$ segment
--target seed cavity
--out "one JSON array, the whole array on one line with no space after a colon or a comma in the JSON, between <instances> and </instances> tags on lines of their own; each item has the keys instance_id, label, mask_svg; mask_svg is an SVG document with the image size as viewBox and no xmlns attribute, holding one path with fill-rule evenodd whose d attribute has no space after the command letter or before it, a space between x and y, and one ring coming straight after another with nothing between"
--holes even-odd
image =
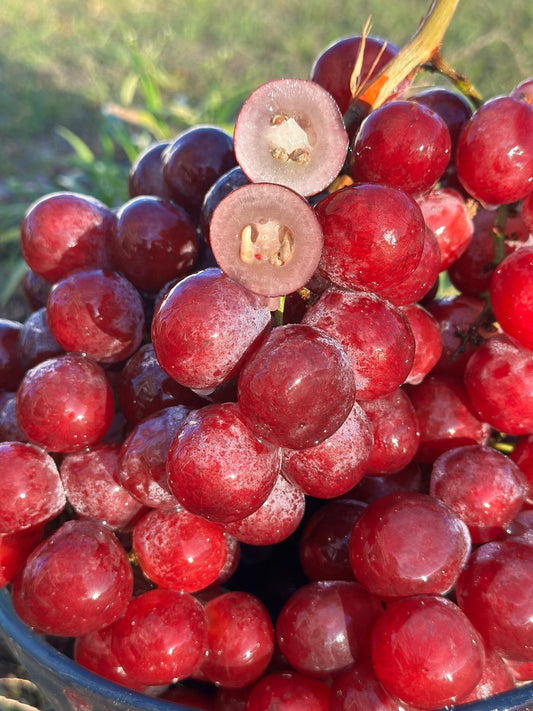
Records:
<instances>
[{"instance_id":1,"label":"seed cavity","mask_svg":"<svg viewBox=\"0 0 533 711\"><path fill-rule=\"evenodd\" d=\"M239 255L242 262L248 264L256 262L266 262L279 268L289 262L293 257L294 239L290 230L284 225L270 219L260 219L262 220L245 225L240 233Z\"/></svg>"},{"instance_id":2,"label":"seed cavity","mask_svg":"<svg viewBox=\"0 0 533 711\"><path fill-rule=\"evenodd\" d=\"M277 160L282 163L292 162L301 165L307 164L311 159L311 147L308 134L302 127L295 118L281 114L277 114L272 117L270 126L267 131L267 135L270 145L270 154Z\"/></svg>"}]
</instances>

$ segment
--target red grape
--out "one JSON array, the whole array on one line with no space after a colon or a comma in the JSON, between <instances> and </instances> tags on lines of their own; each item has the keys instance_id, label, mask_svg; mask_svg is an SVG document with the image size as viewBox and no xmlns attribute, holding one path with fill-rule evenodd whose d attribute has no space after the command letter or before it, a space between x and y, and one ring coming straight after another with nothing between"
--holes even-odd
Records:
<instances>
[{"instance_id":1,"label":"red grape","mask_svg":"<svg viewBox=\"0 0 533 711\"><path fill-rule=\"evenodd\" d=\"M354 581L355 577L349 559L349 541L355 523L366 507L366 503L352 499L344 498L328 502L312 514L306 523L300 537L299 546L299 555L302 566L307 577L310 581L331 580L343 580Z\"/></svg>"},{"instance_id":2,"label":"red grape","mask_svg":"<svg viewBox=\"0 0 533 711\"><path fill-rule=\"evenodd\" d=\"M141 692L147 690L147 685L141 683L127 675L111 648L112 625L76 638L73 651L73 658L77 663L99 675L116 683Z\"/></svg>"},{"instance_id":3,"label":"red grape","mask_svg":"<svg viewBox=\"0 0 533 711\"><path fill-rule=\"evenodd\" d=\"M65 493L55 461L50 455L35 445L18 442L2 442L0 446L0 470L2 474L0 481L0 534L12 533L42 524L57 516L65 506L66 500Z\"/></svg>"},{"instance_id":4,"label":"red grape","mask_svg":"<svg viewBox=\"0 0 533 711\"><path fill-rule=\"evenodd\" d=\"M136 288L119 272L108 270L81 270L69 275L55 284L50 294L47 306L47 319L51 333L62 348L66 351L83 353L102 363L111 363L123 360L131 356L141 344L145 325L144 309L141 297Z\"/></svg>"},{"instance_id":5,"label":"red grape","mask_svg":"<svg viewBox=\"0 0 533 711\"><path fill-rule=\"evenodd\" d=\"M280 650L294 670L313 676L324 677L341 670L354 662L369 656L372 628L382 613L381 601L356 582L346 581L318 581L302 586L287 600L277 619L276 634Z\"/></svg>"},{"instance_id":6,"label":"red grape","mask_svg":"<svg viewBox=\"0 0 533 711\"><path fill-rule=\"evenodd\" d=\"M315 210L324 235L324 245L318 271L336 285L352 289L365 288L378 293L382 290L393 287L409 277L420 261L425 239L425 227L423 215L415 201L404 192L386 186L362 183L334 192L319 202Z\"/></svg>"},{"instance_id":7,"label":"red grape","mask_svg":"<svg viewBox=\"0 0 533 711\"><path fill-rule=\"evenodd\" d=\"M355 523L350 540L349 555L355 578L372 593L383 599L400 598L424 593L444 595L453 587L466 562L471 550L471 541L467 526L453 510L436 498L422 493L400 492L386 496L370 503Z\"/></svg>"},{"instance_id":8,"label":"red grape","mask_svg":"<svg viewBox=\"0 0 533 711\"><path fill-rule=\"evenodd\" d=\"M178 503L168 487L166 462L171 442L190 411L187 407L180 405L167 407L146 417L136 424L121 447L118 477L120 482L129 493L146 506L153 508L174 506Z\"/></svg>"},{"instance_id":9,"label":"red grape","mask_svg":"<svg viewBox=\"0 0 533 711\"><path fill-rule=\"evenodd\" d=\"M263 675L271 660L274 649L274 631L272 622L264 605L257 597L248 593L236 591L222 594L209 601L205 604L208 626L207 654L201 668L202 674L212 682L225 687L245 687L255 682Z\"/></svg>"},{"instance_id":10,"label":"red grape","mask_svg":"<svg viewBox=\"0 0 533 711\"><path fill-rule=\"evenodd\" d=\"M364 290L351 291L330 286L321 296L317 303L310 307L303 319L303 323L322 329L340 342L350 358L355 377L357 396L357 400L371 400L391 393L403 384L408 376L414 362L415 346L414 336L406 316L396 307L378 295Z\"/></svg>"},{"instance_id":11,"label":"red grape","mask_svg":"<svg viewBox=\"0 0 533 711\"><path fill-rule=\"evenodd\" d=\"M377 678L371 664L368 660L363 660L334 676L331 691L331 699L329 711L379 711L417 711L411 706L406 704L390 694L383 686Z\"/></svg>"},{"instance_id":12,"label":"red grape","mask_svg":"<svg viewBox=\"0 0 533 711\"><path fill-rule=\"evenodd\" d=\"M510 455L510 459L517 464L527 480L529 489L527 497L527 504L533 504L533 434L519 439Z\"/></svg>"},{"instance_id":13,"label":"red grape","mask_svg":"<svg viewBox=\"0 0 533 711\"><path fill-rule=\"evenodd\" d=\"M356 388L350 361L338 340L319 328L301 324L290 324L272 330L267 339L245 365L239 377L238 405L244 419L255 435L281 447L300 449L316 445L332 435L343 424L354 404ZM315 397L320 391L320 398Z\"/></svg>"},{"instance_id":14,"label":"red grape","mask_svg":"<svg viewBox=\"0 0 533 711\"><path fill-rule=\"evenodd\" d=\"M144 515L135 525L133 532L133 547L140 566L146 576L159 587L188 592L196 592L214 583L218 578L225 563L228 552L227 540L220 526L203 518L190 513L178 507L174 509L155 509Z\"/></svg>"},{"instance_id":15,"label":"red grape","mask_svg":"<svg viewBox=\"0 0 533 711\"><path fill-rule=\"evenodd\" d=\"M454 702L472 691L481 679L485 661L485 652L482 638L459 607L444 597L428 595L419 595L401 599L389 604L373 629L372 640L372 659L376 675L387 691L409 704L424 709L432 709Z\"/></svg>"},{"instance_id":16,"label":"red grape","mask_svg":"<svg viewBox=\"0 0 533 711\"><path fill-rule=\"evenodd\" d=\"M412 303L399 307L403 314L407 317L415 338L415 354L411 370L405 382L409 384L419 384L427 374L433 370L442 354L443 344L441 333L438 323L431 313L418 303Z\"/></svg>"},{"instance_id":17,"label":"red grape","mask_svg":"<svg viewBox=\"0 0 533 711\"><path fill-rule=\"evenodd\" d=\"M119 470L121 443L102 443L82 451L66 454L60 464L60 475L69 503L80 518L95 520L105 524L114 530L124 528L142 508L141 503L129 493L119 480Z\"/></svg>"},{"instance_id":18,"label":"red grape","mask_svg":"<svg viewBox=\"0 0 533 711\"><path fill-rule=\"evenodd\" d=\"M420 436L418 419L412 403L407 394L400 388L387 395L368 401L361 401L361 405L369 420L374 436L374 442L366 466L366 474L373 475L380 475L389 474L399 471L409 464L417 452Z\"/></svg>"},{"instance_id":19,"label":"red grape","mask_svg":"<svg viewBox=\"0 0 533 711\"><path fill-rule=\"evenodd\" d=\"M207 620L202 604L190 594L164 589L155 589L139 595L132 599L124 613L113 625L111 647L119 662L127 674L137 681L149 685L163 685L188 677L199 668L205 656L207 645Z\"/></svg>"},{"instance_id":20,"label":"red grape","mask_svg":"<svg viewBox=\"0 0 533 711\"><path fill-rule=\"evenodd\" d=\"M462 197L457 191L450 188L440 188L431 191L418 199L426 224L433 232L439 245L441 256L441 271L448 269L466 250L473 236L473 223L468 214L465 202Z\"/></svg>"},{"instance_id":21,"label":"red grape","mask_svg":"<svg viewBox=\"0 0 533 711\"><path fill-rule=\"evenodd\" d=\"M522 347L503 334L498 334L487 340L474 351L467 364L464 377L469 398L479 417L496 429L507 434L516 435L533 433L533 352Z\"/></svg>"},{"instance_id":22,"label":"red grape","mask_svg":"<svg viewBox=\"0 0 533 711\"><path fill-rule=\"evenodd\" d=\"M268 673L254 685L249 694L245 707L246 711L266 711L274 708L278 711L329 711L330 688L326 682L295 672L280 672Z\"/></svg>"},{"instance_id":23,"label":"red grape","mask_svg":"<svg viewBox=\"0 0 533 711\"><path fill-rule=\"evenodd\" d=\"M465 569L460 576L457 584L456 593L458 603L487 641L488 646L496 650L503 656L514 660L533 661L533 602L530 592L530 587L524 582L530 580L533 573L533 547L530 541L508 539L485 543L474 550Z\"/></svg>"},{"instance_id":24,"label":"red grape","mask_svg":"<svg viewBox=\"0 0 533 711\"><path fill-rule=\"evenodd\" d=\"M518 467L508 457L489 447L478 445L470 445L451 449L439 456L433 464L430 480L430 493L456 512L468 526L473 542L479 544L499 537L523 506L528 490L527 484Z\"/></svg>"},{"instance_id":25,"label":"red grape","mask_svg":"<svg viewBox=\"0 0 533 711\"><path fill-rule=\"evenodd\" d=\"M14 603L18 613L26 623L43 633L59 636L81 636L100 629L112 623L124 613L132 595L133 577L127 554L112 532L102 524L92 521L71 520L66 522L33 550L17 579L13 591Z\"/></svg>"},{"instance_id":26,"label":"red grape","mask_svg":"<svg viewBox=\"0 0 533 711\"><path fill-rule=\"evenodd\" d=\"M28 208L21 227L21 247L23 256L30 268L38 275L50 282L58 281L76 269L85 268L110 268L112 264L109 252L109 245L116 218L113 212L101 202L92 197L70 192L60 192L46 195L35 202Z\"/></svg>"},{"instance_id":27,"label":"red grape","mask_svg":"<svg viewBox=\"0 0 533 711\"><path fill-rule=\"evenodd\" d=\"M515 687L513 675L508 665L498 653L490 648L486 650L486 660L482 676L476 687L468 694L464 697L460 699L461 704L482 699L487 699L492 696L512 689Z\"/></svg>"},{"instance_id":28,"label":"red grape","mask_svg":"<svg viewBox=\"0 0 533 711\"><path fill-rule=\"evenodd\" d=\"M495 270L490 283L490 300L496 319L503 331L529 350L533 350L533 246L524 246L507 256Z\"/></svg>"},{"instance_id":29,"label":"red grape","mask_svg":"<svg viewBox=\"0 0 533 711\"><path fill-rule=\"evenodd\" d=\"M448 274L451 282L462 293L471 296L479 296L488 290L493 273L496 267L495 246L495 231L504 233L504 248L507 255L528 239L530 230L533 231L533 226L529 230L525 223L523 211L519 214L508 214L503 227L496 225L497 212L481 208L473 218L474 231L472 239L463 253L448 269Z\"/></svg>"},{"instance_id":30,"label":"red grape","mask_svg":"<svg viewBox=\"0 0 533 711\"><path fill-rule=\"evenodd\" d=\"M490 206L513 203L527 196L533 188L533 106L517 99L506 96L499 96L485 102L473 115L462 129L457 146L456 162L458 178L468 193L483 204Z\"/></svg>"},{"instance_id":31,"label":"red grape","mask_svg":"<svg viewBox=\"0 0 533 711\"><path fill-rule=\"evenodd\" d=\"M278 475L273 487L268 496L258 509L249 515L236 521L224 524L224 530L241 542L251 545L273 545L284 540L295 532L303 517L305 510L305 494L298 486L290 482L283 475Z\"/></svg>"},{"instance_id":32,"label":"red grape","mask_svg":"<svg viewBox=\"0 0 533 711\"><path fill-rule=\"evenodd\" d=\"M208 405L191 413L184 421L170 446L167 465L169 487L176 499L190 512L219 523L235 521L251 514L263 504L273 487L280 468L280 450L269 442L258 440L247 426L237 405L232 403Z\"/></svg>"},{"instance_id":33,"label":"red grape","mask_svg":"<svg viewBox=\"0 0 533 711\"><path fill-rule=\"evenodd\" d=\"M303 490L308 495L319 498L332 498L346 493L361 479L367 469L374 439L372 425L360 404L355 403L343 424L329 437L317 445L299 450L284 449L282 459L282 473Z\"/></svg>"},{"instance_id":34,"label":"red grape","mask_svg":"<svg viewBox=\"0 0 533 711\"><path fill-rule=\"evenodd\" d=\"M414 196L419 196L433 188L446 169L450 158L451 140L447 126L437 113L423 105L415 102L398 100L387 103L373 111L366 117L354 138L351 147L350 172L355 182L377 182L402 190Z\"/></svg>"},{"instance_id":35,"label":"red grape","mask_svg":"<svg viewBox=\"0 0 533 711\"><path fill-rule=\"evenodd\" d=\"M20 427L31 441L48 450L55 452L66 452L77 451L96 443L105 435L113 420L113 394L104 370L93 359L80 354L68 353L41 362L26 373L17 393L17 415Z\"/></svg>"},{"instance_id":36,"label":"red grape","mask_svg":"<svg viewBox=\"0 0 533 711\"><path fill-rule=\"evenodd\" d=\"M490 425L479 417L470 400L463 382L458 376L430 374L418 385L407 386L406 391L414 406L420 429L420 442L416 457L420 462L431 463L442 453L453 447L474 444L487 444L491 431Z\"/></svg>"},{"instance_id":37,"label":"red grape","mask_svg":"<svg viewBox=\"0 0 533 711\"><path fill-rule=\"evenodd\" d=\"M210 390L233 377L238 371L247 353L270 326L270 311L263 301L226 276L219 269L211 268L187 277L171 288L156 310L151 327L152 340L156 356L162 368L181 385L200 390ZM219 308L213 308L213 304L218 304Z\"/></svg>"},{"instance_id":38,"label":"red grape","mask_svg":"<svg viewBox=\"0 0 533 711\"><path fill-rule=\"evenodd\" d=\"M0 588L3 588L11 582L24 565L27 558L34 548L41 542L44 532L44 526L35 526L37 527L25 529L12 533L0 534Z\"/></svg>"},{"instance_id":39,"label":"red grape","mask_svg":"<svg viewBox=\"0 0 533 711\"><path fill-rule=\"evenodd\" d=\"M414 270L402 281L389 287L380 289L380 295L397 306L413 304L427 296L438 279L441 268L441 254L439 244L432 230L426 226L422 254L420 260Z\"/></svg>"},{"instance_id":40,"label":"red grape","mask_svg":"<svg viewBox=\"0 0 533 711\"><path fill-rule=\"evenodd\" d=\"M473 351L488 334L484 329L486 321L479 321L485 306L485 301L478 297L459 294L434 300L426 304L426 309L434 319L439 329L442 346L441 356L435 366L434 373L445 373L462 377L469 358Z\"/></svg>"}]
</instances>

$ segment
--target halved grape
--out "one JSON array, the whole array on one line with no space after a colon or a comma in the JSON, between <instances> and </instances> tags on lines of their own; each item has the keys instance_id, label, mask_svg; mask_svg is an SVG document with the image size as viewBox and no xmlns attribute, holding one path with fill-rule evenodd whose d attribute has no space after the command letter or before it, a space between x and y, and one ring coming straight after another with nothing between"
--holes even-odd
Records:
<instances>
[{"instance_id":1,"label":"halved grape","mask_svg":"<svg viewBox=\"0 0 533 711\"><path fill-rule=\"evenodd\" d=\"M225 274L254 293L266 296L281 296L301 288L311 277L318 266L323 244L322 230L312 207L299 195L289 188L271 183L253 183L238 188L223 199L213 213L210 229L210 244L217 263Z\"/></svg>"},{"instance_id":2,"label":"halved grape","mask_svg":"<svg viewBox=\"0 0 533 711\"><path fill-rule=\"evenodd\" d=\"M330 93L313 81L300 79L280 79L263 84L252 93L239 112L234 129L234 148L238 163L252 182L272 182L288 186L305 196L318 193L335 179L343 166L348 151L348 138L339 108Z\"/></svg>"}]
</instances>

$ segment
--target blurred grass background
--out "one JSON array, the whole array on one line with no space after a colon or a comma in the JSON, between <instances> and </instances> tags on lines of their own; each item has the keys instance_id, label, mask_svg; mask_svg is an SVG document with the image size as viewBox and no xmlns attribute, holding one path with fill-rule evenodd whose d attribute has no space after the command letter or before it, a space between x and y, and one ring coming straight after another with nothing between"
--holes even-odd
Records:
<instances>
[{"instance_id":1,"label":"blurred grass background","mask_svg":"<svg viewBox=\"0 0 533 711\"><path fill-rule=\"evenodd\" d=\"M401 46L408 40L429 6L429 0L402 0L397 3L369 0L347 3L340 0L308 0L289 4L284 0L236 0L230 3L219 0L175 0L171 2L134 0L36 0L32 3L3 0L0 15L0 299L4 304L23 270L18 253L18 224L28 204L48 191L65 188L88 192L115 206L127 199L127 172L133 156L153 138L171 137L186 126L196 122L212 122L229 126L242 101L259 83L283 76L308 77L315 56L337 37L360 32L368 16L372 16L372 33ZM533 74L531 31L533 27L533 2L524 0L503 3L498 0L461 0L443 45L443 56L458 70L469 76L485 98L510 91L518 81ZM116 118L115 104L134 112L137 128Z\"/></svg>"}]
</instances>

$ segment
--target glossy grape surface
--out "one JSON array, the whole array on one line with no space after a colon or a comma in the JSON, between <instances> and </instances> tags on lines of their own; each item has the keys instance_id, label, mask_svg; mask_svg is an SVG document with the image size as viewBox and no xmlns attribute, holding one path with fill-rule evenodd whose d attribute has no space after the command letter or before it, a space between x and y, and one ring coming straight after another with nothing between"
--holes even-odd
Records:
<instances>
[{"instance_id":1,"label":"glossy grape surface","mask_svg":"<svg viewBox=\"0 0 533 711\"><path fill-rule=\"evenodd\" d=\"M69 192L47 194L31 205L24 218L21 228L21 247L24 258L31 269L39 276L50 282L54 282L65 277L71 272L80 268L109 268L112 264L108 245L116 219L114 213L101 202L92 197Z\"/></svg>"},{"instance_id":2,"label":"glossy grape surface","mask_svg":"<svg viewBox=\"0 0 533 711\"><path fill-rule=\"evenodd\" d=\"M268 442L257 439L247 425L237 405L233 403L209 404L191 413L184 421L170 446L167 465L169 487L176 499L190 512L219 523L235 521L251 514L263 504L274 485L280 466L280 449Z\"/></svg>"},{"instance_id":3,"label":"glossy grape surface","mask_svg":"<svg viewBox=\"0 0 533 711\"><path fill-rule=\"evenodd\" d=\"M334 433L346 419L355 402L356 387L349 359L339 342L322 330L309 325L297 324L275 328L260 348L245 365L239 377L238 403L244 419L255 434L281 447L300 449L318 444ZM320 399L315 397L318 390L322 393Z\"/></svg>"},{"instance_id":4,"label":"glossy grape surface","mask_svg":"<svg viewBox=\"0 0 533 711\"><path fill-rule=\"evenodd\" d=\"M97 442L103 437L111 425L114 411L112 390L104 370L93 359L78 354L68 353L42 362L26 373L17 393L17 416L21 428L31 441L52 452L67 452L80 450Z\"/></svg>"},{"instance_id":5,"label":"glossy grape surface","mask_svg":"<svg viewBox=\"0 0 533 711\"><path fill-rule=\"evenodd\" d=\"M181 385L191 388L208 391L234 376L242 364L243 359L254 343L270 325L270 311L260 299L226 276L219 269L211 268L187 277L171 289L156 310L151 327L152 340L156 356L162 368ZM212 308L213 303L217 303L220 308Z\"/></svg>"},{"instance_id":6,"label":"glossy grape surface","mask_svg":"<svg viewBox=\"0 0 533 711\"><path fill-rule=\"evenodd\" d=\"M422 214L414 200L404 192L386 186L362 183L333 193L319 202L315 209L324 235L324 245L319 266L320 273L336 285L352 289L365 288L378 293L383 289L390 288L408 278L420 262L425 238L425 226Z\"/></svg>"},{"instance_id":7,"label":"glossy grape surface","mask_svg":"<svg viewBox=\"0 0 533 711\"><path fill-rule=\"evenodd\" d=\"M388 692L421 709L433 709L452 702L472 691L481 678L485 660L485 651L482 639L464 613L454 603L443 597L427 595L420 595L401 599L390 604L375 625L372 635L372 659L376 675Z\"/></svg>"},{"instance_id":8,"label":"glossy grape surface","mask_svg":"<svg viewBox=\"0 0 533 711\"><path fill-rule=\"evenodd\" d=\"M17 611L28 624L42 632L58 636L80 636L100 629L112 623L124 613L131 597L133 585L133 576L126 552L111 531L101 524L90 521L71 520L66 522L33 550L17 580L13 595Z\"/></svg>"},{"instance_id":9,"label":"glossy grape surface","mask_svg":"<svg viewBox=\"0 0 533 711\"><path fill-rule=\"evenodd\" d=\"M350 172L355 182L375 182L397 188L415 196L421 195L433 188L444 172L450 159L451 141L447 126L437 113L423 105L415 102L398 100L386 104L371 112L363 122L351 145Z\"/></svg>"},{"instance_id":10,"label":"glossy grape surface","mask_svg":"<svg viewBox=\"0 0 533 711\"><path fill-rule=\"evenodd\" d=\"M409 374L414 360L415 346L414 336L407 319L399 309L378 295L371 292L360 290L355 291L333 287L329 287L315 304L309 308L302 322L323 330L339 341L350 358L355 377L357 400L371 400L391 393L403 384Z\"/></svg>"},{"instance_id":11,"label":"glossy grape surface","mask_svg":"<svg viewBox=\"0 0 533 711\"><path fill-rule=\"evenodd\" d=\"M462 130L457 145L456 163L458 177L468 193L485 205L491 206L512 203L526 197L533 187L533 106L514 98L502 96L488 101L476 111Z\"/></svg>"}]
</instances>

